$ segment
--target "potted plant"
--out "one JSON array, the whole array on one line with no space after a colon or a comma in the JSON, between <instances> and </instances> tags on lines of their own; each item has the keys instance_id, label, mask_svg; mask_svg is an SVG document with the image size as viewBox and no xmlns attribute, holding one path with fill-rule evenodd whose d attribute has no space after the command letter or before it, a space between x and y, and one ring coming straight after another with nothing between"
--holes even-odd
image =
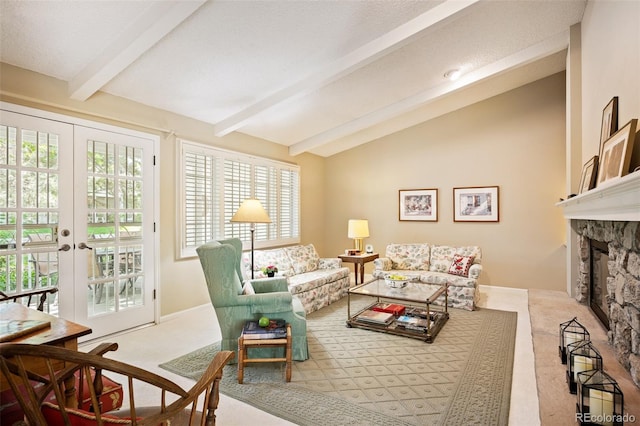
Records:
<instances>
[{"instance_id":1,"label":"potted plant","mask_svg":"<svg viewBox=\"0 0 640 426\"><path fill-rule=\"evenodd\" d=\"M262 272L268 276L269 277L274 277L275 273L279 272L278 271L278 268L274 265L270 265L262 268Z\"/></svg>"}]
</instances>

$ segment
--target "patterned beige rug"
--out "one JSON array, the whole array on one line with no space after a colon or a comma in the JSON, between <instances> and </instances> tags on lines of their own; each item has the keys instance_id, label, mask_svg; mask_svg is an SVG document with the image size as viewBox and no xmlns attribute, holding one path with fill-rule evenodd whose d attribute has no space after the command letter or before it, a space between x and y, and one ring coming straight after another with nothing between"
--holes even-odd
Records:
<instances>
[{"instance_id":1,"label":"patterned beige rug","mask_svg":"<svg viewBox=\"0 0 640 426\"><path fill-rule=\"evenodd\" d=\"M294 362L291 383L284 383L284 364L254 364L245 368L244 385L237 384L236 365L226 366L220 392L299 425L489 425L508 425L517 314L513 312L482 309L472 312L453 309L449 311L451 317L432 344L413 339L346 327L346 298L308 316L308 338L311 358L304 362ZM194 379L199 378L219 346L213 344L160 365L164 369ZM353 304L363 306L371 299L352 299Z\"/></svg>"}]
</instances>

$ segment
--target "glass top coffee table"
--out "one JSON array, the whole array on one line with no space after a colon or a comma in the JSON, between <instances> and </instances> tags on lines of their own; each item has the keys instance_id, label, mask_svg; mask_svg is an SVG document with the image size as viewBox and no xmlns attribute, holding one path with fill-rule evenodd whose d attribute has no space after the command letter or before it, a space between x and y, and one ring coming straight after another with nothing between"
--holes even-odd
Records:
<instances>
[{"instance_id":1,"label":"glass top coffee table","mask_svg":"<svg viewBox=\"0 0 640 426\"><path fill-rule=\"evenodd\" d=\"M418 339L431 343L449 318L448 307L447 284L441 286L412 281L407 282L405 286L396 288L390 287L384 279L375 279L366 283L350 288L348 292L348 313L347 326L400 335ZM351 295L363 295L372 297L372 303L352 315L351 308ZM441 309L433 309L433 302L439 298L443 298L444 303Z\"/></svg>"}]
</instances>

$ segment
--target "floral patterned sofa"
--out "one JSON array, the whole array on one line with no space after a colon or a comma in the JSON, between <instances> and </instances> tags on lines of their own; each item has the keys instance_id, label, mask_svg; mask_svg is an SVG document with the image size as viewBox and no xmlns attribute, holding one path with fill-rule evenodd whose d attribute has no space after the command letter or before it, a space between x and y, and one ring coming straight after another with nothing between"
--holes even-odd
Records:
<instances>
[{"instance_id":1,"label":"floral patterned sofa","mask_svg":"<svg viewBox=\"0 0 640 426\"><path fill-rule=\"evenodd\" d=\"M254 278L264 278L266 276L261 269L274 264L278 269L276 276L287 278L288 286L291 293L299 298L303 305L307 314L326 306L340 299L346 295L350 284L349 268L342 266L342 261L338 258L320 258L313 244L308 244L272 249L254 251ZM246 280L251 277L251 252L244 252L242 258L242 270Z\"/></svg>"},{"instance_id":2,"label":"floral patterned sofa","mask_svg":"<svg viewBox=\"0 0 640 426\"><path fill-rule=\"evenodd\" d=\"M399 244L393 244L387 245L385 256L374 260L374 267L373 276L377 278L385 278L392 274L396 274L411 277L424 283L442 285L448 282L448 305L451 307L474 310L479 298L478 285L478 279L482 271L481 258L481 250L478 246L457 247L437 245L431 245L427 243ZM434 304L443 306L444 300L438 299Z\"/></svg>"}]
</instances>

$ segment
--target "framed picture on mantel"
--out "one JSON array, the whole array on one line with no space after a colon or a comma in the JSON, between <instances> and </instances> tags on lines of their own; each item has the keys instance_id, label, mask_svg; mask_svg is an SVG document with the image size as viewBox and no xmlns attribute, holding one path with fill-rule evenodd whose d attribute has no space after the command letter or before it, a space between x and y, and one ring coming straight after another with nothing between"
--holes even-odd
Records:
<instances>
[{"instance_id":1,"label":"framed picture on mantel","mask_svg":"<svg viewBox=\"0 0 640 426\"><path fill-rule=\"evenodd\" d=\"M638 119L632 119L623 127L609 138L603 144L599 161L597 186L607 183L612 180L628 174L631 160L631 156L635 138L637 123Z\"/></svg>"},{"instance_id":2,"label":"framed picture on mantel","mask_svg":"<svg viewBox=\"0 0 640 426\"><path fill-rule=\"evenodd\" d=\"M601 135L600 142L601 146L610 136L618 130L618 97L613 97L604 109L603 112L601 127Z\"/></svg>"},{"instance_id":3,"label":"framed picture on mantel","mask_svg":"<svg viewBox=\"0 0 640 426\"><path fill-rule=\"evenodd\" d=\"M597 171L598 167L598 161L599 157L597 155L593 157L583 166L579 192L580 194L594 188L596 184Z\"/></svg>"}]
</instances>

